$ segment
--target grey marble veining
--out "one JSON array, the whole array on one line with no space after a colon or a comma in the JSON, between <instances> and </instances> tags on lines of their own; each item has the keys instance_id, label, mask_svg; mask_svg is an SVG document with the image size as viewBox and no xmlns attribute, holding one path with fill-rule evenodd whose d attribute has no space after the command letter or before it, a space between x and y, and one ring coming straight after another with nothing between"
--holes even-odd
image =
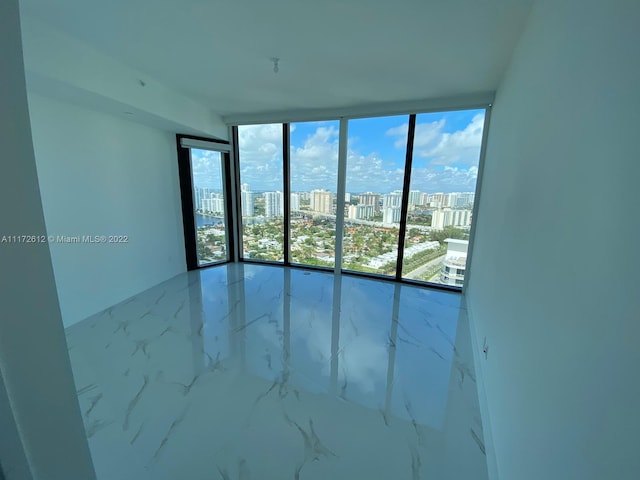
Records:
<instances>
[{"instance_id":1,"label":"grey marble veining","mask_svg":"<svg viewBox=\"0 0 640 480\"><path fill-rule=\"evenodd\" d=\"M357 277L265 265L233 264L180 275L67 329L67 336L78 396L95 467L100 480L227 479L233 480L328 479L486 479L487 471L467 316L458 294Z\"/></svg>"}]
</instances>

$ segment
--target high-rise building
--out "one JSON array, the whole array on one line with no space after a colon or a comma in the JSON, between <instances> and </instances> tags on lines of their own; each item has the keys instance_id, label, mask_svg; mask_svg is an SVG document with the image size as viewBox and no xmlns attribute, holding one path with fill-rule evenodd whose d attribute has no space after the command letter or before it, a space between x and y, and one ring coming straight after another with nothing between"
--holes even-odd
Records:
<instances>
[{"instance_id":1,"label":"high-rise building","mask_svg":"<svg viewBox=\"0 0 640 480\"><path fill-rule=\"evenodd\" d=\"M467 227L471 225L472 217L472 211L469 209L462 209L458 210L454 210L453 212L452 225L454 226Z\"/></svg>"},{"instance_id":2,"label":"high-rise building","mask_svg":"<svg viewBox=\"0 0 640 480\"><path fill-rule=\"evenodd\" d=\"M448 208L437 209L432 212L432 221L431 225L433 229L442 230L447 226L466 227L471 226L472 215L472 211L468 209L456 210L446 207Z\"/></svg>"},{"instance_id":3,"label":"high-rise building","mask_svg":"<svg viewBox=\"0 0 640 480\"><path fill-rule=\"evenodd\" d=\"M380 194L375 194L371 192L367 192L359 195L359 203L362 205L373 205L375 210L377 211L379 210Z\"/></svg>"},{"instance_id":4,"label":"high-rise building","mask_svg":"<svg viewBox=\"0 0 640 480\"><path fill-rule=\"evenodd\" d=\"M396 191L389 194L383 195L382 200L382 208L384 209L394 207L400 207L402 202L402 191Z\"/></svg>"},{"instance_id":5,"label":"high-rise building","mask_svg":"<svg viewBox=\"0 0 640 480\"><path fill-rule=\"evenodd\" d=\"M347 203L351 202L351 194L346 192L345 193L345 203Z\"/></svg>"},{"instance_id":6,"label":"high-rise building","mask_svg":"<svg viewBox=\"0 0 640 480\"><path fill-rule=\"evenodd\" d=\"M451 225L452 210L448 208L444 209L437 209L432 212L432 218L431 227L436 230L443 230L447 226Z\"/></svg>"},{"instance_id":7,"label":"high-rise building","mask_svg":"<svg viewBox=\"0 0 640 480\"><path fill-rule=\"evenodd\" d=\"M213 192L209 188L205 187L195 187L194 192L195 190L195 208L198 209L205 210L205 205L204 201L210 199ZM211 205L208 202L207 207Z\"/></svg>"},{"instance_id":8,"label":"high-rise building","mask_svg":"<svg viewBox=\"0 0 640 480\"><path fill-rule=\"evenodd\" d=\"M290 210L292 211L296 211L300 210L300 203L301 197L299 193L291 193L290 196Z\"/></svg>"},{"instance_id":9,"label":"high-rise building","mask_svg":"<svg viewBox=\"0 0 640 480\"><path fill-rule=\"evenodd\" d=\"M201 199L201 209L206 212L210 212L215 214L222 215L224 214L224 196L220 193L210 193L209 198L205 198Z\"/></svg>"},{"instance_id":10,"label":"high-rise building","mask_svg":"<svg viewBox=\"0 0 640 480\"><path fill-rule=\"evenodd\" d=\"M422 193L420 196L420 205L428 205L429 201L429 194L427 193Z\"/></svg>"},{"instance_id":11,"label":"high-rise building","mask_svg":"<svg viewBox=\"0 0 640 480\"><path fill-rule=\"evenodd\" d=\"M468 240L449 239L444 240L447 244L447 252L441 270L440 279L440 283L448 285L463 286L466 269L466 265L468 246Z\"/></svg>"},{"instance_id":12,"label":"high-rise building","mask_svg":"<svg viewBox=\"0 0 640 480\"><path fill-rule=\"evenodd\" d=\"M330 214L333 213L332 204L332 193L325 190L322 189L318 190L311 190L311 209L317 212Z\"/></svg>"},{"instance_id":13,"label":"high-rise building","mask_svg":"<svg viewBox=\"0 0 640 480\"><path fill-rule=\"evenodd\" d=\"M446 206L445 201L446 194L445 194L441 192L439 193L434 193L429 195L428 198L428 205L434 208L442 208Z\"/></svg>"},{"instance_id":14,"label":"high-rise building","mask_svg":"<svg viewBox=\"0 0 640 480\"><path fill-rule=\"evenodd\" d=\"M254 200L253 193L250 188L250 185L244 182L241 186L241 197L242 217L246 216L250 217L254 215Z\"/></svg>"},{"instance_id":15,"label":"high-rise building","mask_svg":"<svg viewBox=\"0 0 640 480\"><path fill-rule=\"evenodd\" d=\"M360 219L365 220L369 219L375 215L375 207L372 205L350 205L348 208L348 219Z\"/></svg>"},{"instance_id":16,"label":"high-rise building","mask_svg":"<svg viewBox=\"0 0 640 480\"><path fill-rule=\"evenodd\" d=\"M409 195L409 200L408 198L409 205L420 205L421 203L421 192L418 190L410 190Z\"/></svg>"},{"instance_id":17,"label":"high-rise building","mask_svg":"<svg viewBox=\"0 0 640 480\"><path fill-rule=\"evenodd\" d=\"M472 208L475 198L475 192L463 192L461 193L457 193L455 202L451 205L454 207L463 207Z\"/></svg>"},{"instance_id":18,"label":"high-rise building","mask_svg":"<svg viewBox=\"0 0 640 480\"><path fill-rule=\"evenodd\" d=\"M383 223L389 224L396 223L400 222L401 212L401 207L397 206L389 207L383 208Z\"/></svg>"},{"instance_id":19,"label":"high-rise building","mask_svg":"<svg viewBox=\"0 0 640 480\"><path fill-rule=\"evenodd\" d=\"M265 202L265 218L283 216L284 207L283 202L283 194L279 190L274 192L266 192L263 194Z\"/></svg>"}]
</instances>

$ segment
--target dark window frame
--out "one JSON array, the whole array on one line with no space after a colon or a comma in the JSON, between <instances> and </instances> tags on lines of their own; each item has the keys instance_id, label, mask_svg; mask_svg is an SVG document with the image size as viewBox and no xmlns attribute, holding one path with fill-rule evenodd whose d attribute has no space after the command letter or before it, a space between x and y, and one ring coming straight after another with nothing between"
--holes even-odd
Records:
<instances>
[{"instance_id":1,"label":"dark window frame","mask_svg":"<svg viewBox=\"0 0 640 480\"><path fill-rule=\"evenodd\" d=\"M441 113L475 109L484 111L485 117L478 166L478 176L476 182L472 217L476 221L472 223L468 259L470 260L473 248L472 244L477 216L486 146L492 103L481 105L471 105L448 108L421 109L418 111L389 113L388 115L409 115L409 124L405 160L397 259L396 274L392 276L348 270L340 264L339 268L291 263L290 248L291 243L290 232L290 125L292 121L284 122L272 121L264 124L281 124L283 129L282 154L283 162L284 226L284 262L244 258L240 187L238 129L237 125L232 125L233 153L236 188L237 220L237 243L239 247L238 262L281 265L323 271L338 271L343 274L352 275L447 291L462 292L464 287L403 278L402 271L407 230L407 218L411 179L415 130L418 115L426 113ZM360 118L372 118L388 116L387 114L375 114L377 115L348 116L340 117L348 121ZM323 120L336 120L329 115ZM467 268L465 268L465 285L467 282ZM320 119L298 121L319 121Z\"/></svg>"},{"instance_id":2,"label":"dark window frame","mask_svg":"<svg viewBox=\"0 0 640 480\"><path fill-rule=\"evenodd\" d=\"M183 230L185 246L185 258L188 271L196 270L233 262L235 240L233 236L233 217L231 195L231 164L232 158L229 151L220 151L222 159L222 177L225 203L226 260L199 265L198 260L194 202L193 200L194 190L191 163L191 148L182 146L180 140L184 139L204 141L220 145L227 149L231 147L231 142L222 140L185 134L176 134L176 144L183 224Z\"/></svg>"}]
</instances>

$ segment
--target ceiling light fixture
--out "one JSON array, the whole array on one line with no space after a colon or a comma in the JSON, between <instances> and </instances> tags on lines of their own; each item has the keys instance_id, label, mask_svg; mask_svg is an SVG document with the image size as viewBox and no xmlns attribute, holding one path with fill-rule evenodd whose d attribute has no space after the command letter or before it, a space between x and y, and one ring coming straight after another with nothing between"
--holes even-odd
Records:
<instances>
[{"instance_id":1,"label":"ceiling light fixture","mask_svg":"<svg viewBox=\"0 0 640 480\"><path fill-rule=\"evenodd\" d=\"M271 57L270 59L273 63L273 71L274 73L278 73L279 71L279 60L281 60L277 57Z\"/></svg>"}]
</instances>

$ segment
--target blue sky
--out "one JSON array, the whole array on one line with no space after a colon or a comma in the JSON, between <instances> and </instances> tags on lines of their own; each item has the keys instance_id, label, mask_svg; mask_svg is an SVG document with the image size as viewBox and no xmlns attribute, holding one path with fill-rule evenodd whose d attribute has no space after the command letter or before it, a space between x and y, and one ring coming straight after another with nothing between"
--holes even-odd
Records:
<instances>
[{"instance_id":1,"label":"blue sky","mask_svg":"<svg viewBox=\"0 0 640 480\"><path fill-rule=\"evenodd\" d=\"M411 188L425 192L475 191L484 116L483 109L417 115ZM366 191L385 193L402 188L408 123L408 115L349 120L347 167L347 192L356 193ZM291 191L306 191L321 188L336 192L339 125L337 121L291 123ZM252 191L282 190L282 128L280 124L241 126L239 130L241 182L250 184ZM219 171L212 160L212 152L193 152L195 185L209 184Z\"/></svg>"}]
</instances>

